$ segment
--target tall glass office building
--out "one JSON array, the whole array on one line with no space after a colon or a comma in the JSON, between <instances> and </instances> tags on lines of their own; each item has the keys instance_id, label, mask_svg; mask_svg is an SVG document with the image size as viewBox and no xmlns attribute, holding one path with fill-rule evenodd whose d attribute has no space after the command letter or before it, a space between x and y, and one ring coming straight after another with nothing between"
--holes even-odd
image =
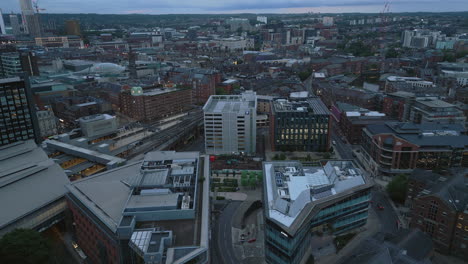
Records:
<instances>
[{"instance_id":1,"label":"tall glass office building","mask_svg":"<svg viewBox=\"0 0 468 264\"><path fill-rule=\"evenodd\" d=\"M0 79L0 146L10 144L18 141L22 141L30 139L36 139L36 143L39 138L38 134L37 123L35 116L34 106L27 82L19 77Z\"/></svg>"},{"instance_id":2,"label":"tall glass office building","mask_svg":"<svg viewBox=\"0 0 468 264\"><path fill-rule=\"evenodd\" d=\"M328 161L324 166L318 164L314 166L305 165L296 161L264 162L264 171L265 245L266 263L289 264L304 263L311 255L311 239L320 233L341 234L362 226L366 224L368 215L368 207L372 182L349 160Z\"/></svg>"}]
</instances>

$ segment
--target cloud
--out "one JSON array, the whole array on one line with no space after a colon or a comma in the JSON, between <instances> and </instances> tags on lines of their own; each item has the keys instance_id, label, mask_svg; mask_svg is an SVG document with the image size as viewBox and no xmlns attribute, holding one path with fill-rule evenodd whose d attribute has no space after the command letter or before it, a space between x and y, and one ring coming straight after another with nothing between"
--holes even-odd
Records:
<instances>
[{"instance_id":1,"label":"cloud","mask_svg":"<svg viewBox=\"0 0 468 264\"><path fill-rule=\"evenodd\" d=\"M103 13L110 14L114 13L118 14L139 13L155 14L174 13L230 13L238 11L247 12L289 12L298 12L308 10L338 10L334 12L378 12L383 8L384 0L176 0L178 1L170 0L40 0L40 7L45 8L47 13ZM431 11L437 12L442 11L468 11L467 0L448 0L444 1L436 0L391 0L391 11L396 12ZM19 0L1 0L0 8L2 8L4 13L13 11L19 13Z\"/></svg>"}]
</instances>

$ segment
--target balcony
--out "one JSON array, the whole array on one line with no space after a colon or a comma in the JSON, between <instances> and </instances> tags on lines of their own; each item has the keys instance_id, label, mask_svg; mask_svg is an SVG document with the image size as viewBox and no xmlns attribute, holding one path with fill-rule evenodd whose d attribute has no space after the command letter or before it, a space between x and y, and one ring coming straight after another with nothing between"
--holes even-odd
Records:
<instances>
[{"instance_id":1,"label":"balcony","mask_svg":"<svg viewBox=\"0 0 468 264\"><path fill-rule=\"evenodd\" d=\"M394 158L392 156L384 155L382 152L380 155L382 158L390 159L390 160Z\"/></svg>"},{"instance_id":2,"label":"balcony","mask_svg":"<svg viewBox=\"0 0 468 264\"><path fill-rule=\"evenodd\" d=\"M382 160L380 160L380 163L386 165L390 166L391 167L392 166L392 162L390 160L390 162Z\"/></svg>"}]
</instances>

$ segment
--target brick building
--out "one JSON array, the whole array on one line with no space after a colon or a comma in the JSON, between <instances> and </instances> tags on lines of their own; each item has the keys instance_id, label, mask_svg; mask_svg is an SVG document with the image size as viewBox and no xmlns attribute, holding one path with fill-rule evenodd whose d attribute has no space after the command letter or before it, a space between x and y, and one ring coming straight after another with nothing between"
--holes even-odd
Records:
<instances>
[{"instance_id":1,"label":"brick building","mask_svg":"<svg viewBox=\"0 0 468 264\"><path fill-rule=\"evenodd\" d=\"M173 83L179 86L192 87L192 103L197 104L204 104L208 100L210 96L215 94L216 90L216 85L221 82L222 76L220 72L215 70L196 68L174 68L169 74L168 80Z\"/></svg>"},{"instance_id":2,"label":"brick building","mask_svg":"<svg viewBox=\"0 0 468 264\"><path fill-rule=\"evenodd\" d=\"M465 133L464 127L458 124L434 124L430 123L422 124L390 122L383 124L368 125L363 131L362 145L364 152L364 159L378 167L379 174L384 175L390 175L402 173L410 173L414 168L429 169L444 169L454 167L468 167L468 137Z\"/></svg>"},{"instance_id":3,"label":"brick building","mask_svg":"<svg viewBox=\"0 0 468 264\"><path fill-rule=\"evenodd\" d=\"M341 115L340 126L341 129L350 144L360 144L362 141L362 132L364 128L368 125L377 124L383 124L387 122L396 121L389 118L384 114L378 112L365 110L363 111L351 111L345 112Z\"/></svg>"},{"instance_id":4,"label":"brick building","mask_svg":"<svg viewBox=\"0 0 468 264\"><path fill-rule=\"evenodd\" d=\"M452 169L448 175L444 176L434 173L422 170L414 170L409 179L408 186L406 205L410 207L411 218L410 227L417 228L430 235L434 243L435 249L445 254L452 254L464 259L468 258L468 187L468 169Z\"/></svg>"},{"instance_id":5,"label":"brick building","mask_svg":"<svg viewBox=\"0 0 468 264\"><path fill-rule=\"evenodd\" d=\"M167 88L152 88L144 89L140 87L134 87L129 90L122 91L120 95L120 104L122 113L123 113L139 121L151 122L171 116L185 111L189 109L191 105L191 99L192 93L191 89Z\"/></svg>"},{"instance_id":6,"label":"brick building","mask_svg":"<svg viewBox=\"0 0 468 264\"><path fill-rule=\"evenodd\" d=\"M441 123L453 123L464 124L466 118L463 112L461 111L454 105L441 100L434 96L420 95L410 92L401 91L386 95L383 100L382 105L382 111L389 116L396 118L400 121L410 121L416 123L426 123L430 122Z\"/></svg>"},{"instance_id":7,"label":"brick building","mask_svg":"<svg viewBox=\"0 0 468 264\"><path fill-rule=\"evenodd\" d=\"M86 255L89 263L105 263L112 264L127 263L170 264L193 263L206 264L209 260L209 180L199 181L200 177L207 177L208 157L202 164L199 152L184 152L163 151L147 153L143 161L135 162L67 185L67 202L72 214L76 241Z\"/></svg>"},{"instance_id":8,"label":"brick building","mask_svg":"<svg viewBox=\"0 0 468 264\"><path fill-rule=\"evenodd\" d=\"M316 82L313 84L314 94L320 96L325 105L330 106L338 101L347 103L371 110L376 110L378 107L378 100L377 93L363 90L359 89L348 88L348 86L342 86L331 83L325 82Z\"/></svg>"},{"instance_id":9,"label":"brick building","mask_svg":"<svg viewBox=\"0 0 468 264\"><path fill-rule=\"evenodd\" d=\"M77 120L82 117L87 116L103 113L110 110L110 104L107 102L101 99L88 96L86 97L73 96L71 97L63 97L54 99L52 103L52 108L57 117L62 120L65 124L77 124Z\"/></svg>"}]
</instances>

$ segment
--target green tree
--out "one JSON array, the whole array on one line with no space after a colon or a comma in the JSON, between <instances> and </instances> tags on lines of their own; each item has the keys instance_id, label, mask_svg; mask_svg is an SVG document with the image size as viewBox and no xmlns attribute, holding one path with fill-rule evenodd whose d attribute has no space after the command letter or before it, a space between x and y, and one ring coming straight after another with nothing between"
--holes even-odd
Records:
<instances>
[{"instance_id":1,"label":"green tree","mask_svg":"<svg viewBox=\"0 0 468 264\"><path fill-rule=\"evenodd\" d=\"M392 200L398 203L404 203L406 196L407 185L408 183L408 179L406 175L401 174L396 176L395 176L389 184L388 184L386 188L389 195Z\"/></svg>"},{"instance_id":2,"label":"green tree","mask_svg":"<svg viewBox=\"0 0 468 264\"><path fill-rule=\"evenodd\" d=\"M392 48L388 50L385 55L386 58L397 58L399 54L398 51L397 52L395 48Z\"/></svg>"},{"instance_id":3,"label":"green tree","mask_svg":"<svg viewBox=\"0 0 468 264\"><path fill-rule=\"evenodd\" d=\"M244 188L245 187L249 185L249 179L247 178L242 178L241 180L241 184Z\"/></svg>"},{"instance_id":4,"label":"green tree","mask_svg":"<svg viewBox=\"0 0 468 264\"><path fill-rule=\"evenodd\" d=\"M263 180L263 173L262 172L258 172L257 175L257 180L260 184Z\"/></svg>"},{"instance_id":5,"label":"green tree","mask_svg":"<svg viewBox=\"0 0 468 264\"><path fill-rule=\"evenodd\" d=\"M283 153L281 153L279 157L279 160L286 160L286 155Z\"/></svg>"},{"instance_id":6,"label":"green tree","mask_svg":"<svg viewBox=\"0 0 468 264\"><path fill-rule=\"evenodd\" d=\"M216 87L216 95L226 95L227 93L223 87Z\"/></svg>"},{"instance_id":7,"label":"green tree","mask_svg":"<svg viewBox=\"0 0 468 264\"><path fill-rule=\"evenodd\" d=\"M312 158L310 154L307 154L306 159L306 161L312 161Z\"/></svg>"},{"instance_id":8,"label":"green tree","mask_svg":"<svg viewBox=\"0 0 468 264\"><path fill-rule=\"evenodd\" d=\"M305 81L311 74L311 72L309 71L303 71L305 72L300 72L298 75L301 81Z\"/></svg>"},{"instance_id":9,"label":"green tree","mask_svg":"<svg viewBox=\"0 0 468 264\"><path fill-rule=\"evenodd\" d=\"M51 244L46 238L42 237L40 233L31 229L15 229L15 230L5 235L0 241L0 263L19 264L37 264L48 263L50 258Z\"/></svg>"},{"instance_id":10,"label":"green tree","mask_svg":"<svg viewBox=\"0 0 468 264\"><path fill-rule=\"evenodd\" d=\"M373 55L372 54L372 47L368 45L365 45L362 41L358 41L350 44L349 45L345 50L346 52L351 53L355 56L362 56L364 57Z\"/></svg>"},{"instance_id":11,"label":"green tree","mask_svg":"<svg viewBox=\"0 0 468 264\"><path fill-rule=\"evenodd\" d=\"M248 184L249 186L254 189L256 187L257 183L257 179L254 177L250 178L249 177Z\"/></svg>"},{"instance_id":12,"label":"green tree","mask_svg":"<svg viewBox=\"0 0 468 264\"><path fill-rule=\"evenodd\" d=\"M325 152L327 153L324 153L323 158L326 159L330 159L331 155L329 152Z\"/></svg>"},{"instance_id":13,"label":"green tree","mask_svg":"<svg viewBox=\"0 0 468 264\"><path fill-rule=\"evenodd\" d=\"M242 171L241 174L241 179L248 178L248 172L246 171Z\"/></svg>"}]
</instances>

